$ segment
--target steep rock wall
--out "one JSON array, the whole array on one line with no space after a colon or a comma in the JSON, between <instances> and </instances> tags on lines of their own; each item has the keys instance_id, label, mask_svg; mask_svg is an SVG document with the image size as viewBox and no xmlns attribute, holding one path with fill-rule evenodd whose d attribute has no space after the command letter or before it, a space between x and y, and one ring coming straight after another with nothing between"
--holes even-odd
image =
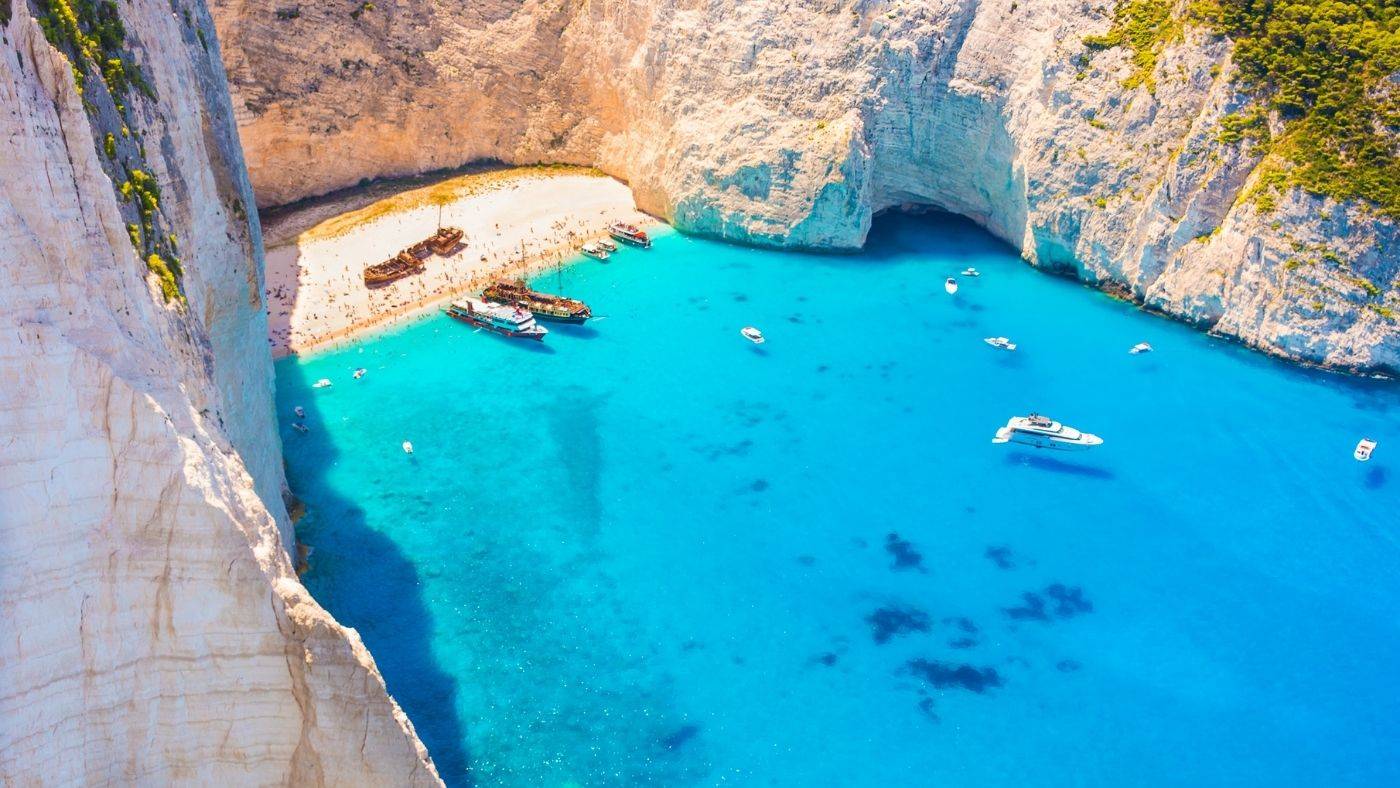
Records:
<instances>
[{"instance_id":1,"label":"steep rock wall","mask_svg":"<svg viewBox=\"0 0 1400 788\"><path fill-rule=\"evenodd\" d=\"M116 96L90 73L80 93L69 59L49 43L24 0L0 2L0 261L0 633L0 774L6 784L438 784L434 768L354 631L339 626L298 583L285 547L291 531L281 497L284 481L272 407L272 374L261 293L261 239L232 117L209 14L200 1L125 0L119 6L131 76L139 68L151 95ZM178 246L183 296L168 301L140 255L139 195L122 199L116 184L138 164L162 192L148 219L167 253Z\"/></svg>"},{"instance_id":2,"label":"steep rock wall","mask_svg":"<svg viewBox=\"0 0 1400 788\"><path fill-rule=\"evenodd\" d=\"M1125 51L1104 52L1082 69L1083 37L1109 26L1108 5L1074 0L761 0L739 3L717 0L492 0L464 5L446 0L330 0L326 2L213 0L258 203L280 204L375 177L416 173L490 157L513 163L560 161L596 165L631 183L639 206L693 232L764 245L849 249L860 246L876 212L906 204L933 206L969 216L1018 248L1029 261L1125 294L1147 305L1277 354L1357 370L1400 370L1400 267L1395 224L1360 204L1337 204L1293 190L1266 216L1245 198L1258 160L1244 147L1218 143L1219 118L1243 103L1233 86L1230 44L1194 29L1160 56L1155 89L1123 87L1131 65Z\"/></svg>"}]
</instances>

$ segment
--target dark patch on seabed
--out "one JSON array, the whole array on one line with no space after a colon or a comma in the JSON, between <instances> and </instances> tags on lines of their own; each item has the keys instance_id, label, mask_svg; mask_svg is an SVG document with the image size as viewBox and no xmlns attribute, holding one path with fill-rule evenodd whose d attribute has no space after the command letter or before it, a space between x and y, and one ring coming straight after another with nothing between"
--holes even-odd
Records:
<instances>
[{"instance_id":1,"label":"dark patch on seabed","mask_svg":"<svg viewBox=\"0 0 1400 788\"><path fill-rule=\"evenodd\" d=\"M699 734L700 730L699 726L694 724L685 724L664 737L661 742L663 746L668 752L678 750L692 740Z\"/></svg>"},{"instance_id":2,"label":"dark patch on seabed","mask_svg":"<svg viewBox=\"0 0 1400 788\"><path fill-rule=\"evenodd\" d=\"M870 625L872 638L876 644L884 644L896 636L919 632L928 632L931 628L931 619L927 613L914 607L902 605L891 605L877 609L866 617L866 622Z\"/></svg>"},{"instance_id":3,"label":"dark patch on seabed","mask_svg":"<svg viewBox=\"0 0 1400 788\"><path fill-rule=\"evenodd\" d=\"M915 659L909 661L906 666L910 672L922 679L935 689L962 689L978 694L984 694L987 690L1003 686L1003 679L996 669L991 667L978 667L968 664L958 664L926 659Z\"/></svg>"},{"instance_id":4,"label":"dark patch on seabed","mask_svg":"<svg viewBox=\"0 0 1400 788\"><path fill-rule=\"evenodd\" d=\"M1013 569L1017 566L1013 559L1013 555L1010 547L1002 545L987 547L984 553L985 557L990 560L1000 569L1007 570Z\"/></svg>"},{"instance_id":5,"label":"dark patch on seabed","mask_svg":"<svg viewBox=\"0 0 1400 788\"><path fill-rule=\"evenodd\" d=\"M603 453L599 413L604 403L603 398L578 386L569 386L559 390L553 405L544 410L548 414L550 432L559 455L559 462L566 475L574 509L588 528L589 535L596 533L602 518L601 489Z\"/></svg>"},{"instance_id":6,"label":"dark patch on seabed","mask_svg":"<svg viewBox=\"0 0 1400 788\"><path fill-rule=\"evenodd\" d=\"M900 537L898 533L891 532L886 536L885 549L894 559L890 569L895 571L908 570L927 571L923 565L923 555L914 547L913 543Z\"/></svg>"},{"instance_id":7,"label":"dark patch on seabed","mask_svg":"<svg viewBox=\"0 0 1400 788\"><path fill-rule=\"evenodd\" d=\"M1081 588L1077 586L1070 587L1059 583L1055 583L1045 587L1044 596L1035 592L1026 592L1022 594L1023 603L1019 606L1003 608L1004 613L1013 620L1050 621L1052 614L1055 618L1068 619L1093 611L1093 603L1085 597ZM1046 596L1055 603L1052 610L1046 600Z\"/></svg>"}]
</instances>

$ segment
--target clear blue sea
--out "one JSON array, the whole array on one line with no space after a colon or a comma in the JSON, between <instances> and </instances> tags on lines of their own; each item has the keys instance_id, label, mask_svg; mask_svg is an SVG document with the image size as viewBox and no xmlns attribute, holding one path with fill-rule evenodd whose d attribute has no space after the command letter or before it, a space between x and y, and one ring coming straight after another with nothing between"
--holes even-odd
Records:
<instances>
[{"instance_id":1,"label":"clear blue sea","mask_svg":"<svg viewBox=\"0 0 1400 788\"><path fill-rule=\"evenodd\" d=\"M665 233L652 248L565 268L562 290L588 301L601 318L580 329L554 328L542 347L478 332L440 315L332 352L278 363L278 397L290 485L309 507L298 534L313 549L305 583L339 620L358 629L450 786L693 785L1398 785L1400 766L1400 387L1290 366L1037 271L973 226L947 217L900 217L878 221L865 254L825 257L747 249ZM1103 437L1103 447L1067 455L989 443L1006 418L1036 410ZM949 297L942 280L971 264L983 272ZM1351 458L1361 436L1381 441L1370 464ZM761 327L769 342L756 348L738 334L746 324ZM291 431L294 405L307 407L310 435ZM1006 334L1021 347L1007 354L981 339ZM1128 355L1143 340L1157 352ZM537 286L560 289L553 273Z\"/></svg>"}]
</instances>

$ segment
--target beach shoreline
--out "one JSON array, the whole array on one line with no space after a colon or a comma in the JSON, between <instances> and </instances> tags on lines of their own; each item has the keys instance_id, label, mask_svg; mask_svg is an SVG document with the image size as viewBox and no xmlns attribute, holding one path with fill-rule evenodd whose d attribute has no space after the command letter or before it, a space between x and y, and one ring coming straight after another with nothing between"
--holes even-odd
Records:
<instances>
[{"instance_id":1,"label":"beach shoreline","mask_svg":"<svg viewBox=\"0 0 1400 788\"><path fill-rule=\"evenodd\" d=\"M334 349L370 333L419 319L447 300L482 288L495 279L523 279L554 267L582 260L578 247L587 240L604 236L609 222L627 221L652 229L665 224L636 209L626 184L585 168L527 167L474 172L370 200L353 191L323 201L276 211L267 221L265 294L268 311L269 342L274 359ZM464 230L463 245L453 255L428 257L426 271L372 290L362 284L363 269L434 233L441 214L441 224Z\"/></svg>"}]
</instances>

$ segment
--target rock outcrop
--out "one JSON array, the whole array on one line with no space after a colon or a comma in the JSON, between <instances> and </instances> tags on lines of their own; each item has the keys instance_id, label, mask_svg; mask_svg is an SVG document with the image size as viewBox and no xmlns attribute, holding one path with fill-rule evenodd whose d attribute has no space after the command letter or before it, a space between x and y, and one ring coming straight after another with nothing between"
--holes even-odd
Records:
<instances>
[{"instance_id":1,"label":"rock outcrop","mask_svg":"<svg viewBox=\"0 0 1400 788\"><path fill-rule=\"evenodd\" d=\"M354 631L339 626L300 586L287 553L291 528L281 497L284 481L272 406L272 373L261 293L261 243L224 78L208 12L200 0L130 0L79 7L83 29L64 25L65 1L0 0L0 342L0 775L5 785L146 784L438 785L431 762ZM102 65L66 56L84 49Z\"/></svg>"},{"instance_id":2,"label":"rock outcrop","mask_svg":"<svg viewBox=\"0 0 1400 788\"><path fill-rule=\"evenodd\" d=\"M1028 261L1124 294L1146 305L1286 357L1357 370L1400 371L1400 265L1394 221L1358 202L1337 203L1292 189L1267 214L1245 196L1257 178L1258 154L1219 140L1220 118L1244 102L1234 87L1231 43L1192 27L1156 59L1153 85L1123 86L1132 67L1129 52L1110 49L1086 64L1084 37L1108 28L1111 5L1072 0L758 0L738 3L715 0L499 0L465 5L444 0L399 0L261 3L213 0L241 132L259 204L279 204L379 177L417 173L488 158L514 163L554 161L594 165L631 183L638 205L691 232L765 245L851 250L861 245L874 214L903 206L929 206L969 216L1018 249Z\"/></svg>"}]
</instances>

